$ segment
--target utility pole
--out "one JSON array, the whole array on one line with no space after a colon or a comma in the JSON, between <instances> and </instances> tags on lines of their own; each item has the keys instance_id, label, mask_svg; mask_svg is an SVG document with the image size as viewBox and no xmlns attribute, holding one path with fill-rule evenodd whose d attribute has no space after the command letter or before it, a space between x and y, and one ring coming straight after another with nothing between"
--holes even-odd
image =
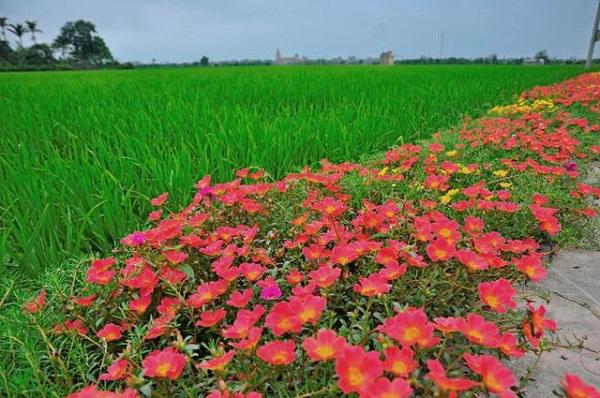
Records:
<instances>
[{"instance_id":1,"label":"utility pole","mask_svg":"<svg viewBox=\"0 0 600 398\"><path fill-rule=\"evenodd\" d=\"M592 65L592 61L595 43L600 39L600 31L598 26L600 21L600 1L599 1L595 17L590 40L587 57L586 64L586 68L590 68Z\"/></svg>"}]
</instances>

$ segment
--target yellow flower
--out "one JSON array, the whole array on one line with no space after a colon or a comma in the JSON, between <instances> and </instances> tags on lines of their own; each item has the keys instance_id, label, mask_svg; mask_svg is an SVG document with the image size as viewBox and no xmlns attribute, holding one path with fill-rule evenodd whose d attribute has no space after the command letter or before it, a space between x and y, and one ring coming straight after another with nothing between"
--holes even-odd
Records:
<instances>
[{"instance_id":1,"label":"yellow flower","mask_svg":"<svg viewBox=\"0 0 600 398\"><path fill-rule=\"evenodd\" d=\"M500 177L504 177L508 175L508 170L501 169L503 170L498 170L493 172L494 175Z\"/></svg>"},{"instance_id":2,"label":"yellow flower","mask_svg":"<svg viewBox=\"0 0 600 398\"><path fill-rule=\"evenodd\" d=\"M446 195L440 197L440 202L444 204L448 204L451 200L452 197L446 194Z\"/></svg>"},{"instance_id":3,"label":"yellow flower","mask_svg":"<svg viewBox=\"0 0 600 398\"><path fill-rule=\"evenodd\" d=\"M447 157L454 157L458 155L458 151L456 150L449 150L451 151L447 151L446 154Z\"/></svg>"},{"instance_id":4,"label":"yellow flower","mask_svg":"<svg viewBox=\"0 0 600 398\"><path fill-rule=\"evenodd\" d=\"M386 175L387 171L388 171L388 167L385 167L379 171L378 176L382 176Z\"/></svg>"},{"instance_id":5,"label":"yellow flower","mask_svg":"<svg viewBox=\"0 0 600 398\"><path fill-rule=\"evenodd\" d=\"M508 188L512 186L513 184L509 182L502 182L498 184L503 188Z\"/></svg>"}]
</instances>

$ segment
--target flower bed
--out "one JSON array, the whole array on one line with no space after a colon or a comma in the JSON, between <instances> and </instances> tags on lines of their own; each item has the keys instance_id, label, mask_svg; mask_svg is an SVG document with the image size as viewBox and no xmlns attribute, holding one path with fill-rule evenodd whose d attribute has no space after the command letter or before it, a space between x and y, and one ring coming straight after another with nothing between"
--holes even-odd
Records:
<instances>
[{"instance_id":1,"label":"flower bed","mask_svg":"<svg viewBox=\"0 0 600 398\"><path fill-rule=\"evenodd\" d=\"M460 129L436 134L433 141L422 145L405 144L388 151L383 157L358 163L333 164L323 161L319 170L305 169L274 182L263 170L241 169L235 181L212 185L208 175L198 182L191 204L178 212L169 212L166 192L151 201L157 209L148 216L152 227L127 235L113 255L93 260L75 297L52 297L52 309L46 309L45 290L25 307L36 325L46 311L61 312L64 319L48 332L39 326L51 356L51 378L75 391L70 397L200 396L227 397L287 396L296 397L355 395L362 397L471 396L483 392L511 398L524 388L507 366L505 360L551 348L545 338L557 325L545 316L545 307L532 305L521 285L546 278L547 253L555 243L573 244L596 212L586 204L586 197L600 197L600 188L579 182L581 163L599 156L597 115L600 96L600 74L587 74L566 82L525 92L518 104L494 108L488 117L466 122ZM87 380L63 358L73 340L95 360ZM561 381L568 397L599 397L599 393L572 374Z\"/></svg>"}]
</instances>

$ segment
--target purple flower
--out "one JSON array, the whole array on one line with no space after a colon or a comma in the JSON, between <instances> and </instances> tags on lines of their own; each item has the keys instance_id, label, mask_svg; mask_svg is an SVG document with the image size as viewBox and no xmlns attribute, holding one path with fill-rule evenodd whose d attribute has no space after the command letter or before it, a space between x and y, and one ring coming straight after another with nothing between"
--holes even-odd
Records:
<instances>
[{"instance_id":1,"label":"purple flower","mask_svg":"<svg viewBox=\"0 0 600 398\"><path fill-rule=\"evenodd\" d=\"M577 171L577 163L576 163L572 161L568 161L570 162L566 162L564 166L567 171L569 172L573 172Z\"/></svg>"},{"instance_id":2,"label":"purple flower","mask_svg":"<svg viewBox=\"0 0 600 398\"><path fill-rule=\"evenodd\" d=\"M263 287L261 291L260 297L264 300L275 300L279 299L282 295L282 292L278 285L274 284L276 285L271 285Z\"/></svg>"}]
</instances>

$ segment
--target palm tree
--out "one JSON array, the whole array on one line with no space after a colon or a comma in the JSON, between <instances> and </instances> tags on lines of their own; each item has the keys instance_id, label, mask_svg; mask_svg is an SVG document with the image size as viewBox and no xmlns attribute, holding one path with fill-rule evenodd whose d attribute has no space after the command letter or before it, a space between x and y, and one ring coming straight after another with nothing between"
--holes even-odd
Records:
<instances>
[{"instance_id":1,"label":"palm tree","mask_svg":"<svg viewBox=\"0 0 600 398\"><path fill-rule=\"evenodd\" d=\"M27 26L27 31L31 33L31 39L34 45L35 43L36 45L36 38L35 34L38 33L44 33L39 29L37 27L37 22L35 21L24 21Z\"/></svg>"},{"instance_id":2,"label":"palm tree","mask_svg":"<svg viewBox=\"0 0 600 398\"><path fill-rule=\"evenodd\" d=\"M16 36L17 36L18 40L18 44L21 49L22 47L22 40L23 36L26 32L26 28L21 24L10 24L8 30Z\"/></svg>"},{"instance_id":3,"label":"palm tree","mask_svg":"<svg viewBox=\"0 0 600 398\"><path fill-rule=\"evenodd\" d=\"M0 17L0 28L2 32L3 40L6 41L7 41L6 37L6 33L5 30L8 24L8 18L6 17Z\"/></svg>"}]
</instances>

